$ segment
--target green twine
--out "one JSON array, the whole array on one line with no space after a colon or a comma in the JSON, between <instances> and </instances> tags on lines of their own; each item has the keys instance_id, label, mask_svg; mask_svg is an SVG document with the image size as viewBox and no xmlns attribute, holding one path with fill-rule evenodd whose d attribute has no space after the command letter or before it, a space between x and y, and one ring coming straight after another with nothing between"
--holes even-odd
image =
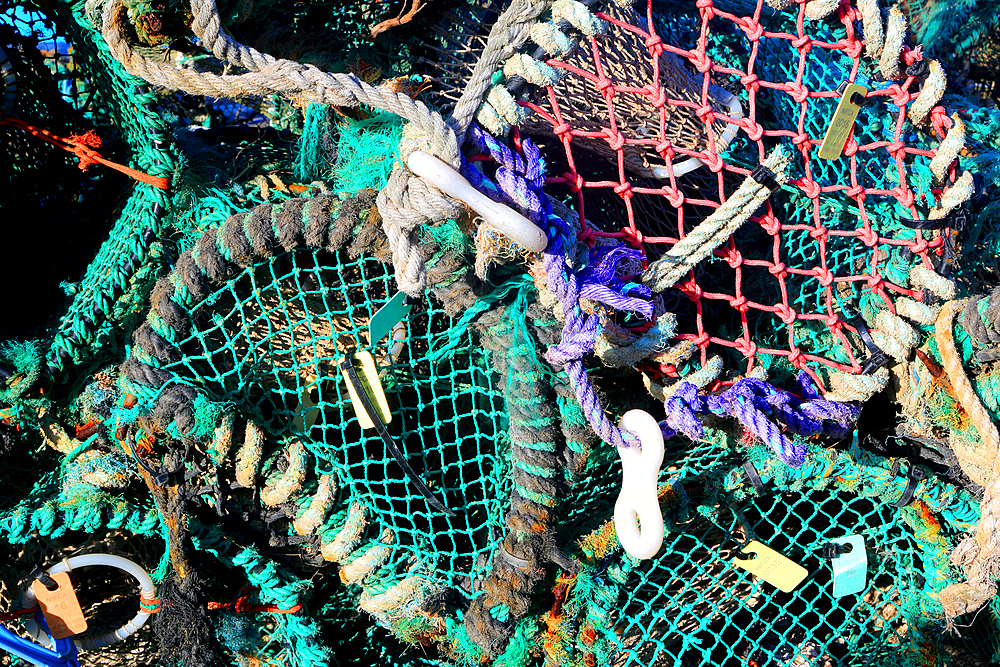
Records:
<instances>
[{"instance_id":1,"label":"green twine","mask_svg":"<svg viewBox=\"0 0 1000 667\"><path fill-rule=\"evenodd\" d=\"M324 138L329 131L327 119L328 113L327 106L310 102L306 110L303 130L299 142L298 153L294 166L294 178L300 182L310 182L321 179L327 176L328 166L322 145Z\"/></svg>"},{"instance_id":2,"label":"green twine","mask_svg":"<svg viewBox=\"0 0 1000 667\"><path fill-rule=\"evenodd\" d=\"M339 126L339 139L337 149L337 158L333 173L339 189L352 192L367 188L381 190L385 185L394 164L402 134L402 119L394 114L382 113L367 119L358 120L346 119Z\"/></svg>"}]
</instances>

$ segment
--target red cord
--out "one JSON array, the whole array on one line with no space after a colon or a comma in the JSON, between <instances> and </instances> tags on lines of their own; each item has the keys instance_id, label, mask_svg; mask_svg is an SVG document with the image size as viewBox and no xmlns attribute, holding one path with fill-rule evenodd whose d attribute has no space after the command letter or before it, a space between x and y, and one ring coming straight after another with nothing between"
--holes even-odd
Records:
<instances>
[{"instance_id":1,"label":"red cord","mask_svg":"<svg viewBox=\"0 0 1000 667\"><path fill-rule=\"evenodd\" d=\"M82 135L71 135L68 139L59 137L48 131L34 126L15 118L4 116L0 118L0 126L9 125L18 128L48 142L53 145L73 153L79 158L81 170L85 170L95 163L101 164L127 175L136 180L161 189L168 189L170 185L170 179L166 177L156 177L130 168L103 158L95 149L101 145L101 139L90 130Z\"/></svg>"}]
</instances>

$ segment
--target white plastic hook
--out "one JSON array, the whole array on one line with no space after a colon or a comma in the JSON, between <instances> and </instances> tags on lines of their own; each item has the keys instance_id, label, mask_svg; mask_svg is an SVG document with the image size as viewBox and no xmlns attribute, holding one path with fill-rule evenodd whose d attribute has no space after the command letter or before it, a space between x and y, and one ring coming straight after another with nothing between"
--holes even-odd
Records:
<instances>
[{"instance_id":1,"label":"white plastic hook","mask_svg":"<svg viewBox=\"0 0 1000 667\"><path fill-rule=\"evenodd\" d=\"M530 252L542 252L546 247L548 242L545 232L525 217L508 207L493 201L474 189L463 176L449 165L428 153L421 151L415 151L407 158L407 167L415 174L425 179L450 196L463 202L478 213L482 218L509 238Z\"/></svg>"},{"instance_id":2,"label":"white plastic hook","mask_svg":"<svg viewBox=\"0 0 1000 667\"><path fill-rule=\"evenodd\" d=\"M624 550L633 557L640 559L650 559L660 550L664 536L664 526L657 493L657 481L664 454L664 439L658 423L651 415L641 410L632 410L623 415L618 427L637 436L641 444L640 448L620 447L618 451L622 464L623 475L622 488L615 506L614 518L616 531Z\"/></svg>"}]
</instances>

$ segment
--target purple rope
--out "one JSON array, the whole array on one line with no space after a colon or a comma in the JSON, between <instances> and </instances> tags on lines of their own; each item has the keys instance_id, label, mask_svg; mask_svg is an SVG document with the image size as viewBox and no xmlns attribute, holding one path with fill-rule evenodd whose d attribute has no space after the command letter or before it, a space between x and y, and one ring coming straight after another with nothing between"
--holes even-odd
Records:
<instances>
[{"instance_id":1,"label":"purple rope","mask_svg":"<svg viewBox=\"0 0 1000 667\"><path fill-rule=\"evenodd\" d=\"M682 382L675 391L664 403L666 419L660 426L666 436L682 433L695 440L702 438L703 427L697 415L708 413L736 418L748 431L766 443L783 462L796 468L804 462L805 446L793 443L769 417L780 423L789 432L806 436L822 434L843 437L851 428L860 413L860 407L823 400L807 375L803 372L798 379L805 400L775 388L768 383L754 378L742 378L722 394L700 397L694 384Z\"/></svg>"},{"instance_id":2,"label":"purple rope","mask_svg":"<svg viewBox=\"0 0 1000 667\"><path fill-rule=\"evenodd\" d=\"M601 328L598 318L580 310L580 297L598 301L615 309L640 313L648 320L654 315L649 287L623 281L616 275L621 262L643 257L639 251L623 246L594 248L588 266L576 273L566 263L567 248L576 247L573 228L555 214L544 190L543 162L538 147L526 138L522 140L523 158L473 123L467 136L480 152L487 153L499 164L496 174L497 186L471 165L463 164L463 172L473 185L496 200L518 207L528 218L545 229L550 243L542 255L549 288L560 301L565 321L560 342L546 350L545 359L553 365L565 367L576 396L592 429L606 442L618 447L634 445L607 417L581 361L593 349ZM801 372L797 380L804 400L754 378L742 378L723 394L701 397L695 385L684 381L664 403L666 418L660 427L667 438L681 433L696 441L705 434L700 414L735 417L747 430L765 442L782 461L797 468L804 460L805 446L793 443L771 419L792 433L809 436L824 433L840 437L847 434L860 413L859 406L825 401L807 373Z\"/></svg>"},{"instance_id":3,"label":"purple rope","mask_svg":"<svg viewBox=\"0 0 1000 667\"><path fill-rule=\"evenodd\" d=\"M496 174L497 185L509 203L517 207L531 220L546 230L550 242L542 255L549 288L560 302L565 321L560 342L547 350L545 357L550 364L564 367L578 401L591 427L601 439L617 447L627 446L626 438L605 413L583 366L582 358L592 351L602 328L596 315L584 313L579 305L580 298L590 298L616 309L638 312L650 319L653 313L652 304L647 300L631 294L643 292L623 282L615 275L619 263L631 257L629 251L617 252L613 249L597 254L597 266L578 275L566 263L566 249L576 245L573 230L567 223L553 213L551 203L544 193L543 161L538 147L526 138L521 142L524 158L474 124L467 136L481 152L488 153L499 165Z\"/></svg>"}]
</instances>

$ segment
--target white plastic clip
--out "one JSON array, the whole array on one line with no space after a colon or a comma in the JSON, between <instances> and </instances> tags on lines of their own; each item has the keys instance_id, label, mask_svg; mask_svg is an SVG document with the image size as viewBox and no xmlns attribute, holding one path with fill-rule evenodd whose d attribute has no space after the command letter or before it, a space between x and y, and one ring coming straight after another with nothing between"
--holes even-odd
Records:
<instances>
[{"instance_id":1,"label":"white plastic clip","mask_svg":"<svg viewBox=\"0 0 1000 667\"><path fill-rule=\"evenodd\" d=\"M407 158L407 167L415 174L425 179L450 196L463 202L475 211L491 225L528 251L538 253L546 248L548 241L544 231L526 218L508 207L491 200L473 188L463 176L450 166L437 158L423 151L415 151Z\"/></svg>"},{"instance_id":2,"label":"white plastic clip","mask_svg":"<svg viewBox=\"0 0 1000 667\"><path fill-rule=\"evenodd\" d=\"M615 506L614 518L616 531L624 550L633 557L640 559L650 559L660 550L664 536L664 526L657 493L657 481L664 454L663 435L655 418L641 410L631 410L624 415L619 423L619 429L636 434L641 444L641 448L622 447L618 449L623 471L622 489Z\"/></svg>"}]
</instances>

